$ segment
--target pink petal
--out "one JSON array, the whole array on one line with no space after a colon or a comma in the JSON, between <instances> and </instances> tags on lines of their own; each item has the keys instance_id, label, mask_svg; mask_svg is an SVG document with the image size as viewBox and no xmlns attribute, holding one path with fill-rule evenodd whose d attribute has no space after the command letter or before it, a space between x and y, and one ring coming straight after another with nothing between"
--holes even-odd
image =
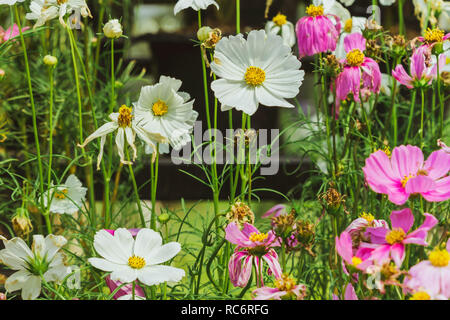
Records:
<instances>
[{"instance_id":1,"label":"pink petal","mask_svg":"<svg viewBox=\"0 0 450 320\"><path fill-rule=\"evenodd\" d=\"M346 288L345 293L345 300L358 300L358 298L356 294L355 290L351 284L352 283L349 283Z\"/></svg>"},{"instance_id":2,"label":"pink petal","mask_svg":"<svg viewBox=\"0 0 450 320\"><path fill-rule=\"evenodd\" d=\"M366 39L359 33L353 33L348 35L347 35L344 40L344 48L347 53L354 49L358 49L362 51L366 51Z\"/></svg>"},{"instance_id":3,"label":"pink petal","mask_svg":"<svg viewBox=\"0 0 450 320\"><path fill-rule=\"evenodd\" d=\"M427 170L428 176L435 180L442 177L446 176L450 170L450 154L441 149L436 151L432 152L426 161L424 166L424 170Z\"/></svg>"},{"instance_id":4,"label":"pink petal","mask_svg":"<svg viewBox=\"0 0 450 320\"><path fill-rule=\"evenodd\" d=\"M392 168L395 175L401 179L417 172L419 168L421 168L423 164L423 154L420 148L410 145L406 146L402 145L393 149L391 158Z\"/></svg>"},{"instance_id":5,"label":"pink petal","mask_svg":"<svg viewBox=\"0 0 450 320\"><path fill-rule=\"evenodd\" d=\"M409 194L414 194L418 193L423 194L421 193L426 193L435 188L436 184L434 180L427 176L419 175L408 180L405 186L405 192Z\"/></svg>"},{"instance_id":6,"label":"pink petal","mask_svg":"<svg viewBox=\"0 0 450 320\"><path fill-rule=\"evenodd\" d=\"M390 250L391 256L398 268L399 266L399 269L405 257L405 248L404 244L400 243L395 243L397 244L392 245Z\"/></svg>"},{"instance_id":7,"label":"pink petal","mask_svg":"<svg viewBox=\"0 0 450 320\"><path fill-rule=\"evenodd\" d=\"M414 223L414 217L411 210L412 209L406 208L405 209L397 211L392 211L391 215L390 216L392 228L401 228L406 233L408 233Z\"/></svg>"}]
</instances>

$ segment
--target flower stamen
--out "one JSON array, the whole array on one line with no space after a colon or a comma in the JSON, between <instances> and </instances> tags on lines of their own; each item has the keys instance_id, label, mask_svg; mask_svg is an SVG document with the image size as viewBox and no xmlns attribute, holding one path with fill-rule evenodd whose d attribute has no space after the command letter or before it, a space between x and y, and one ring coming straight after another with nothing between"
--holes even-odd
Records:
<instances>
[{"instance_id":1,"label":"flower stamen","mask_svg":"<svg viewBox=\"0 0 450 320\"><path fill-rule=\"evenodd\" d=\"M395 244L396 243L400 243L404 240L406 235L403 229L399 228L395 228L387 234L385 238L386 242L387 242L391 245Z\"/></svg>"},{"instance_id":2,"label":"flower stamen","mask_svg":"<svg viewBox=\"0 0 450 320\"><path fill-rule=\"evenodd\" d=\"M65 199L68 192L68 189L62 189L64 190L60 190L56 191L54 197L61 200Z\"/></svg>"},{"instance_id":3,"label":"flower stamen","mask_svg":"<svg viewBox=\"0 0 450 320\"><path fill-rule=\"evenodd\" d=\"M350 19L347 19L345 22L344 28L344 32L349 33L351 33L353 26L353 21L350 17Z\"/></svg>"},{"instance_id":4,"label":"flower stamen","mask_svg":"<svg viewBox=\"0 0 450 320\"><path fill-rule=\"evenodd\" d=\"M119 108L118 125L122 127L129 127L131 126L132 114L132 108L125 105L123 105Z\"/></svg>"},{"instance_id":5,"label":"flower stamen","mask_svg":"<svg viewBox=\"0 0 450 320\"><path fill-rule=\"evenodd\" d=\"M424 38L426 43L431 44L429 43L441 42L443 41L444 35L444 31L443 31L438 28L431 30L433 29L428 28L425 34Z\"/></svg>"},{"instance_id":6,"label":"flower stamen","mask_svg":"<svg viewBox=\"0 0 450 320\"><path fill-rule=\"evenodd\" d=\"M159 100L153 104L152 109L153 112L155 116L162 116L168 112L168 108L167 104L163 101L161 100Z\"/></svg>"},{"instance_id":7,"label":"flower stamen","mask_svg":"<svg viewBox=\"0 0 450 320\"><path fill-rule=\"evenodd\" d=\"M128 265L132 268L136 269L140 269L144 267L146 264L146 262L144 258L138 256L134 256L134 255L128 259Z\"/></svg>"},{"instance_id":8,"label":"flower stamen","mask_svg":"<svg viewBox=\"0 0 450 320\"><path fill-rule=\"evenodd\" d=\"M358 49L354 49L349 52L348 52L346 57L347 59L347 64L351 66L361 66L364 61L365 55L364 57L364 53L360 50Z\"/></svg>"},{"instance_id":9,"label":"flower stamen","mask_svg":"<svg viewBox=\"0 0 450 320\"><path fill-rule=\"evenodd\" d=\"M272 20L277 26L281 26L287 23L287 17L284 15L280 13L278 13Z\"/></svg>"},{"instance_id":10,"label":"flower stamen","mask_svg":"<svg viewBox=\"0 0 450 320\"><path fill-rule=\"evenodd\" d=\"M265 81L266 75L264 70L258 67L251 66L247 68L245 75L245 80L248 85L256 86L260 85Z\"/></svg>"},{"instance_id":11,"label":"flower stamen","mask_svg":"<svg viewBox=\"0 0 450 320\"><path fill-rule=\"evenodd\" d=\"M445 267L449 264L450 258L450 254L448 251L435 249L430 253L429 258L430 263L434 266L439 267Z\"/></svg>"},{"instance_id":12,"label":"flower stamen","mask_svg":"<svg viewBox=\"0 0 450 320\"><path fill-rule=\"evenodd\" d=\"M252 232L249 237L249 240L253 242L261 242L268 238L268 234L264 233L260 233Z\"/></svg>"},{"instance_id":13,"label":"flower stamen","mask_svg":"<svg viewBox=\"0 0 450 320\"><path fill-rule=\"evenodd\" d=\"M324 9L322 5L316 6L312 4L306 8L306 13L310 16L312 17L321 16L324 14Z\"/></svg>"}]
</instances>

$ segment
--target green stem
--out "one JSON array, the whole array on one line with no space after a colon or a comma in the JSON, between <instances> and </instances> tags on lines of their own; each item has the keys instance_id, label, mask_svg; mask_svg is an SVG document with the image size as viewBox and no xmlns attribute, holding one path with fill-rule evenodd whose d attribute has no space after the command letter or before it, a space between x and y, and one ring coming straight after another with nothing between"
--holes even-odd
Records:
<instances>
[{"instance_id":1,"label":"green stem","mask_svg":"<svg viewBox=\"0 0 450 320\"><path fill-rule=\"evenodd\" d=\"M240 12L240 0L236 0L236 32L237 34L241 33L241 29Z\"/></svg>"},{"instance_id":2,"label":"green stem","mask_svg":"<svg viewBox=\"0 0 450 320\"><path fill-rule=\"evenodd\" d=\"M38 163L39 177L39 189L41 196L44 192L44 188L43 184L44 182L43 173L43 169L41 157L39 138L37 124L37 115L35 106L34 102L34 98L31 81L31 77L26 46L22 31L21 23L18 11L17 5L15 3L14 8L16 20L19 31L22 47L24 54L24 59L27 77L27 81L30 98L30 101L32 109L32 116L34 139L35 139L36 153ZM43 215L45 219L48 233L50 234L52 233L52 229L48 213ZM41 206L42 204L42 197L41 198Z\"/></svg>"},{"instance_id":3,"label":"green stem","mask_svg":"<svg viewBox=\"0 0 450 320\"><path fill-rule=\"evenodd\" d=\"M151 210L152 214L151 215L150 228L154 230L156 230L156 202L157 184L158 180L159 158L159 144L157 144L156 149L156 157L155 162L150 164L151 170L151 200L152 206Z\"/></svg>"},{"instance_id":4,"label":"green stem","mask_svg":"<svg viewBox=\"0 0 450 320\"><path fill-rule=\"evenodd\" d=\"M399 25L399 34L401 35L405 35L405 28L403 12L404 8L404 0L399 0L398 3L398 7Z\"/></svg>"},{"instance_id":5,"label":"green stem","mask_svg":"<svg viewBox=\"0 0 450 320\"><path fill-rule=\"evenodd\" d=\"M417 91L415 89L412 94L411 106L410 107L410 112L408 120L408 124L404 140L404 144L406 144L409 138L409 133L412 125L412 121L414 113L414 109L415 105Z\"/></svg>"},{"instance_id":6,"label":"green stem","mask_svg":"<svg viewBox=\"0 0 450 320\"><path fill-rule=\"evenodd\" d=\"M437 65L437 80L436 78L437 84L437 88L439 100L440 108L440 112L439 123L440 121L439 130L439 137L442 137L443 132L444 108L444 102L443 98L441 94L441 81L440 70L439 59L439 55L436 55L437 62L436 67Z\"/></svg>"},{"instance_id":7,"label":"green stem","mask_svg":"<svg viewBox=\"0 0 450 320\"><path fill-rule=\"evenodd\" d=\"M420 138L420 142L421 148L423 145L423 140L424 122L424 113L425 99L425 95L424 90L425 89L421 88L421 121Z\"/></svg>"},{"instance_id":8,"label":"green stem","mask_svg":"<svg viewBox=\"0 0 450 320\"><path fill-rule=\"evenodd\" d=\"M133 169L131 164L128 165L130 173L130 174L132 181L133 188L136 199L137 204L140 218L141 222L142 228L145 228L146 226L140 199L138 190L134 173ZM127 161L130 162L129 152L126 143L125 144L125 148L124 148L126 153Z\"/></svg>"}]
</instances>

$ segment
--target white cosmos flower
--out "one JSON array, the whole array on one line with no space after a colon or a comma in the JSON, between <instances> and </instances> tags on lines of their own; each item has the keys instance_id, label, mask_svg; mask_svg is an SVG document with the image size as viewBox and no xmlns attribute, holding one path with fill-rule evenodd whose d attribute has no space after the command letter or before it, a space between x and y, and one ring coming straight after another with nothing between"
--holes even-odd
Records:
<instances>
[{"instance_id":1,"label":"white cosmos flower","mask_svg":"<svg viewBox=\"0 0 450 320\"><path fill-rule=\"evenodd\" d=\"M84 17L88 16L92 18L91 13L87 5L85 0L32 0L30 7L31 12L26 14L26 19L31 20L37 20L34 26L35 28L43 25L47 21L52 19L58 17L61 24L66 28L66 24L64 21L64 16L73 12L73 11L78 12Z\"/></svg>"},{"instance_id":2,"label":"white cosmos flower","mask_svg":"<svg viewBox=\"0 0 450 320\"><path fill-rule=\"evenodd\" d=\"M12 6L16 4L18 2L23 2L26 0L0 0L0 5L8 5Z\"/></svg>"},{"instance_id":3,"label":"white cosmos flower","mask_svg":"<svg viewBox=\"0 0 450 320\"><path fill-rule=\"evenodd\" d=\"M285 44L291 47L295 45L296 41L296 36L293 24L291 22L287 21L286 16L279 13L272 20L267 22L265 27L266 33L271 33L279 35L283 38Z\"/></svg>"},{"instance_id":4,"label":"white cosmos flower","mask_svg":"<svg viewBox=\"0 0 450 320\"><path fill-rule=\"evenodd\" d=\"M215 5L218 10L219 6L216 1L212 0L178 0L174 8L174 15L179 14L177 13L189 7L197 11L201 10L205 10L209 5Z\"/></svg>"},{"instance_id":5,"label":"white cosmos flower","mask_svg":"<svg viewBox=\"0 0 450 320\"><path fill-rule=\"evenodd\" d=\"M292 104L285 100L285 98L293 98L297 96L304 77L304 71L299 69L302 63L291 53L291 48L283 43L283 39L279 36L271 33L267 34L264 30L250 31L246 41L242 34L221 39L216 46L213 63L211 63L211 69L220 79L213 81L211 87L222 106L222 111L234 108L251 115L255 113L260 103L267 106L273 106L293 108Z\"/></svg>"},{"instance_id":6,"label":"white cosmos flower","mask_svg":"<svg viewBox=\"0 0 450 320\"><path fill-rule=\"evenodd\" d=\"M64 184L52 188L45 193L43 197L43 201L45 206L47 206L48 199L50 195L51 204L50 205L50 212L62 214L73 214L78 211L81 207L85 199L87 188L83 187L81 182L75 175L71 174L66 180Z\"/></svg>"},{"instance_id":7,"label":"white cosmos flower","mask_svg":"<svg viewBox=\"0 0 450 320\"><path fill-rule=\"evenodd\" d=\"M187 93L178 91L182 85L181 81L171 77L161 76L159 82L154 85L142 87L138 101L134 103L136 119L141 124L143 128L159 134L167 139L170 145L175 149L179 149L191 141L191 133L198 115L193 109L194 100L189 101L191 96Z\"/></svg>"},{"instance_id":8,"label":"white cosmos flower","mask_svg":"<svg viewBox=\"0 0 450 320\"><path fill-rule=\"evenodd\" d=\"M171 259L181 250L181 245L176 242L172 242L162 245L162 239L159 233L147 228L140 229L135 238L135 240L128 229L120 228L115 231L114 236L105 230L101 230L97 232L94 238L94 247L97 253L104 258L89 258L88 260L94 267L107 272L111 272L111 279L115 281L119 281L123 283L130 283L137 279L141 282L149 286L158 284L169 281L178 282L185 276L185 271L181 269L161 264Z\"/></svg>"},{"instance_id":9,"label":"white cosmos flower","mask_svg":"<svg viewBox=\"0 0 450 320\"><path fill-rule=\"evenodd\" d=\"M71 273L71 268L63 264L64 257L63 253L57 251L66 244L67 240L62 236L57 236L50 234L44 238L42 235L34 235L32 249L29 248L23 239L16 237L9 240L1 236L0 237L6 249L0 250L0 260L10 268L17 271L8 278L5 283L5 289L9 292L22 290L21 295L23 300L31 300L35 299L39 296L41 289L41 273L46 282L61 282L65 277Z\"/></svg>"},{"instance_id":10,"label":"white cosmos flower","mask_svg":"<svg viewBox=\"0 0 450 320\"><path fill-rule=\"evenodd\" d=\"M97 170L100 170L100 165L103 155L104 144L105 144L107 135L117 130L116 138L115 140L121 163L126 164L132 164L132 162L125 160L125 139L133 151L133 162L137 156L137 150L134 143L136 134L146 144L153 149L155 149L155 142L166 142L165 138L158 134L147 130L140 125L134 118L132 112L132 108L122 105L120 108L118 113L111 113L109 117L111 121L103 125L88 137L86 139L82 145L77 145L82 148L83 148L91 141L97 138L101 137L100 150L97 160Z\"/></svg>"}]
</instances>

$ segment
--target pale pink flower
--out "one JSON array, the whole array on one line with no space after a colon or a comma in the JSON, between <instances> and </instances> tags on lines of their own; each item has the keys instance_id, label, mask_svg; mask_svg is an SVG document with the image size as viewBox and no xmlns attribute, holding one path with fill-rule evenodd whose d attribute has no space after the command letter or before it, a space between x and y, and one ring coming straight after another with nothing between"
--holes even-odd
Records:
<instances>
[{"instance_id":1,"label":"pale pink flower","mask_svg":"<svg viewBox=\"0 0 450 320\"><path fill-rule=\"evenodd\" d=\"M20 34L17 24L13 24L13 26L12 28L10 27L5 31L3 37L3 41L5 42L16 37ZM24 27L23 29L22 27L22 32L26 31L27 30L31 28L29 27Z\"/></svg>"},{"instance_id":2,"label":"pale pink flower","mask_svg":"<svg viewBox=\"0 0 450 320\"><path fill-rule=\"evenodd\" d=\"M448 173L450 169L450 155L443 150L438 150L433 152L424 163L424 157L420 148L411 145L403 146L393 148L392 154L390 158L386 153L380 150L373 153L367 158L363 170L366 181L372 190L378 193L387 194L390 201L398 205L403 205L412 194L421 194L427 201L432 202L444 201L450 198L450 177Z\"/></svg>"},{"instance_id":3,"label":"pale pink flower","mask_svg":"<svg viewBox=\"0 0 450 320\"><path fill-rule=\"evenodd\" d=\"M392 73L393 77L400 83L404 85L410 89L424 87L432 84L432 80L437 78L437 64L432 65L430 66L427 62L427 57L428 49L423 46L415 50L413 54L410 59L410 76L406 71L404 67L400 64L396 66ZM439 62L440 71L445 66L446 60L446 55L440 55Z\"/></svg>"},{"instance_id":4,"label":"pale pink flower","mask_svg":"<svg viewBox=\"0 0 450 320\"><path fill-rule=\"evenodd\" d=\"M374 249L371 253L370 259L374 261L378 264L382 264L392 259L397 266L400 267L405 257L405 245L410 244L415 244L424 246L428 246L426 239L429 230L433 228L439 221L434 216L428 213L424 213L425 219L422 225L415 230L411 232L410 231L414 223L414 216L409 208L397 211L392 211L390 217L392 229L385 227L367 228L365 235L370 239L370 243L361 242L361 248L370 248Z\"/></svg>"},{"instance_id":5,"label":"pale pink flower","mask_svg":"<svg viewBox=\"0 0 450 320\"><path fill-rule=\"evenodd\" d=\"M353 254L353 248L352 239L349 233L345 231L341 233L340 237L336 237L335 240L336 250L342 258L344 263L343 268L345 273L348 274L345 264L353 268L363 271L372 264L372 261L369 259L373 250L372 248L359 248L355 254Z\"/></svg>"},{"instance_id":6,"label":"pale pink flower","mask_svg":"<svg viewBox=\"0 0 450 320\"><path fill-rule=\"evenodd\" d=\"M253 265L255 265L257 277L257 283L263 287L263 280L260 276L261 270L264 261L269 265L269 274L273 274L276 278L280 278L282 273L277 254L272 247L280 246L273 232L269 231L267 234L259 232L257 228L245 222L242 231L241 231L236 223L232 222L225 228L225 239L237 246L229 261L229 269L230 279L234 286L245 287L247 284L251 275Z\"/></svg>"},{"instance_id":7,"label":"pale pink flower","mask_svg":"<svg viewBox=\"0 0 450 320\"><path fill-rule=\"evenodd\" d=\"M269 287L262 287L256 289L252 292L254 296L253 300L303 300L306 295L306 286L302 284L297 285L293 279L285 275L281 275L283 276L275 281L275 288Z\"/></svg>"},{"instance_id":8,"label":"pale pink flower","mask_svg":"<svg viewBox=\"0 0 450 320\"><path fill-rule=\"evenodd\" d=\"M359 300L356 294L354 287L349 283L346 288L344 295L344 299L342 300ZM333 295L333 300L340 300L338 296L334 294Z\"/></svg>"},{"instance_id":9,"label":"pale pink flower","mask_svg":"<svg viewBox=\"0 0 450 320\"><path fill-rule=\"evenodd\" d=\"M277 217L281 215L286 215L287 213L286 206L282 204L278 204L274 206L262 215L262 218L267 218L271 216L272 217Z\"/></svg>"},{"instance_id":10,"label":"pale pink flower","mask_svg":"<svg viewBox=\"0 0 450 320\"><path fill-rule=\"evenodd\" d=\"M362 88L367 97L369 91L375 93L379 93L381 86L381 74L378 63L372 59L365 56L364 52L366 49L366 39L359 33L353 33L346 36L344 40L344 48L347 54L346 58L340 62L344 65L343 71L338 75L335 82L336 94L336 117L339 113L339 107L342 100L346 100L349 94L353 93L353 99L357 102L361 102L361 92Z\"/></svg>"},{"instance_id":11,"label":"pale pink flower","mask_svg":"<svg viewBox=\"0 0 450 320\"><path fill-rule=\"evenodd\" d=\"M450 154L450 147L447 146L444 142L439 139L437 141L438 148L439 147L445 152L448 154Z\"/></svg>"},{"instance_id":12,"label":"pale pink flower","mask_svg":"<svg viewBox=\"0 0 450 320\"><path fill-rule=\"evenodd\" d=\"M308 16L303 17L296 23L296 28L299 50L299 58L306 56L311 56L315 54L330 51L335 51L340 32L340 22L338 17L333 15L333 17L337 20L336 27L328 16L332 16L330 15L324 14L324 9L321 4L317 5L311 4L306 11Z\"/></svg>"},{"instance_id":13,"label":"pale pink flower","mask_svg":"<svg viewBox=\"0 0 450 320\"><path fill-rule=\"evenodd\" d=\"M429 260L421 261L410 269L409 272L410 277L405 277L405 281L404 283L406 287L414 292L420 291L424 291L432 297L450 299L450 239L449 239L446 246L446 250L440 250L436 249L430 253Z\"/></svg>"}]
</instances>

